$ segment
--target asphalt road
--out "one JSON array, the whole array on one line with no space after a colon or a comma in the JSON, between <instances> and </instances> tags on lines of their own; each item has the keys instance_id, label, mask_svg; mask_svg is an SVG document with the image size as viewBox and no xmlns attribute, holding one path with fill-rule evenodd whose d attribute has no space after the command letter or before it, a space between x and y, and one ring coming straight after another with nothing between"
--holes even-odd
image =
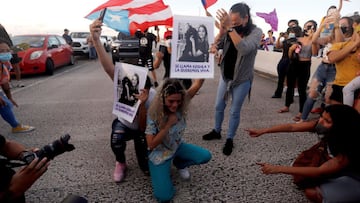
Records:
<instances>
[{"instance_id":1,"label":"asphalt road","mask_svg":"<svg viewBox=\"0 0 360 203\"><path fill-rule=\"evenodd\" d=\"M128 167L128 175L123 183L115 184L112 179L112 174L115 164L115 159L110 147L110 131L111 123L114 118L111 112L113 95L112 82L102 70L98 62L79 59L77 64L57 70L53 76L32 76L23 78L26 87L13 89L13 95L20 107L14 109L17 118L23 123L35 126L36 130L30 133L22 134L12 134L8 125L4 121L0 122L0 132L10 139L15 140L29 147L41 147L53 141L68 132L71 136L70 143L75 144L76 150L58 156L52 161L48 171L30 189L26 194L27 201L36 203L61 202L67 195L72 194L83 196L90 202L156 202L152 195L150 178L144 175L137 166L132 141L128 142L126 154ZM289 175L263 175L255 162L269 162L275 164L290 164L299 152L315 143L316 135L308 133L282 133L267 135L257 138L251 138L243 129L253 127L264 127L279 123L292 122L292 118L298 112L298 98L291 107L289 113L279 114L275 112L284 105L284 99L270 99L276 86L275 80L257 73L254 80L250 101L246 100L243 106L241 114L241 122L234 141L235 147L232 156L224 156L222 152L229 117L226 115L223 127L224 131L222 139L214 141L203 141L201 136L211 130L214 122L214 103L219 73L216 67L215 79L207 79L198 95L192 100L188 117L188 125L185 135L185 140L209 149L212 153L212 160L207 164L191 167L191 181L182 181L174 167L172 171L174 183L177 191L174 201L179 203L188 202L200 203L205 202L222 202L235 203L250 202L254 203L263 202L287 202L307 202L301 191L297 190ZM158 73L158 78L162 78L162 69Z\"/></svg>"}]
</instances>

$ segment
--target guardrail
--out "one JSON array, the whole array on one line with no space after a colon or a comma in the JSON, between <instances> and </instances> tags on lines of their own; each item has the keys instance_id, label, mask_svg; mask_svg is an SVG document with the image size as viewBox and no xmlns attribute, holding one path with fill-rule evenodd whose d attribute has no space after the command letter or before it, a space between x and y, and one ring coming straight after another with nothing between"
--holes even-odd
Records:
<instances>
[{"instance_id":1,"label":"guardrail","mask_svg":"<svg viewBox=\"0 0 360 203\"><path fill-rule=\"evenodd\" d=\"M259 50L258 51L255 62L255 67L254 67L256 71L259 71L269 75L277 77L277 65L282 55L282 53L278 52ZM316 57L312 57L311 64L311 75L309 80L310 82L311 78L319 64L321 63L321 58Z\"/></svg>"}]
</instances>

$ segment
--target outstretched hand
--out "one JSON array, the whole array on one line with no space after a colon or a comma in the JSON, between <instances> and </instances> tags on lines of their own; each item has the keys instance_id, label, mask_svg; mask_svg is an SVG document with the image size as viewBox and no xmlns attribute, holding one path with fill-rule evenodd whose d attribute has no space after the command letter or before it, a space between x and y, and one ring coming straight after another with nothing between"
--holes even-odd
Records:
<instances>
[{"instance_id":1,"label":"outstretched hand","mask_svg":"<svg viewBox=\"0 0 360 203\"><path fill-rule=\"evenodd\" d=\"M255 163L260 166L261 166L261 169L264 174L272 174L279 173L278 169L277 171L278 167L279 166L269 164L267 163Z\"/></svg>"},{"instance_id":2,"label":"outstretched hand","mask_svg":"<svg viewBox=\"0 0 360 203\"><path fill-rule=\"evenodd\" d=\"M263 134L264 134L261 130L255 129L245 129L245 131L247 131L251 137L257 137Z\"/></svg>"}]
</instances>

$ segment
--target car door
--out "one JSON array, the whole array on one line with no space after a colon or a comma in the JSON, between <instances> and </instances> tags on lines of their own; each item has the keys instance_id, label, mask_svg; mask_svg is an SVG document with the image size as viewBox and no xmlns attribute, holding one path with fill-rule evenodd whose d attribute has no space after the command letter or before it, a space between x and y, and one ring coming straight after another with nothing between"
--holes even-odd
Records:
<instances>
[{"instance_id":1,"label":"car door","mask_svg":"<svg viewBox=\"0 0 360 203\"><path fill-rule=\"evenodd\" d=\"M54 62L54 66L57 67L65 63L63 61L67 59L64 59L63 49L60 45L59 41L58 40L55 36L49 36L48 43L48 58L50 55L50 57L53 61Z\"/></svg>"},{"instance_id":2,"label":"car door","mask_svg":"<svg viewBox=\"0 0 360 203\"><path fill-rule=\"evenodd\" d=\"M58 38L59 44L59 49L60 47L62 49L62 53L63 65L67 65L67 64L71 63L73 53L72 48L71 46L67 44L65 39L61 36L56 36L57 40Z\"/></svg>"}]
</instances>

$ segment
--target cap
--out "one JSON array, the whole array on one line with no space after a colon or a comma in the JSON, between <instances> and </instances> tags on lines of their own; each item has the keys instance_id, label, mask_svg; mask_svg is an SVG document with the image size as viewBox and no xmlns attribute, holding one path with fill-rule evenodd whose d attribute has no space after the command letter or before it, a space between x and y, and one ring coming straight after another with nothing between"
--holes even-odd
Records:
<instances>
[{"instance_id":1,"label":"cap","mask_svg":"<svg viewBox=\"0 0 360 203\"><path fill-rule=\"evenodd\" d=\"M167 30L164 34L164 39L169 39L167 38L172 37L172 31L171 30Z\"/></svg>"}]
</instances>

